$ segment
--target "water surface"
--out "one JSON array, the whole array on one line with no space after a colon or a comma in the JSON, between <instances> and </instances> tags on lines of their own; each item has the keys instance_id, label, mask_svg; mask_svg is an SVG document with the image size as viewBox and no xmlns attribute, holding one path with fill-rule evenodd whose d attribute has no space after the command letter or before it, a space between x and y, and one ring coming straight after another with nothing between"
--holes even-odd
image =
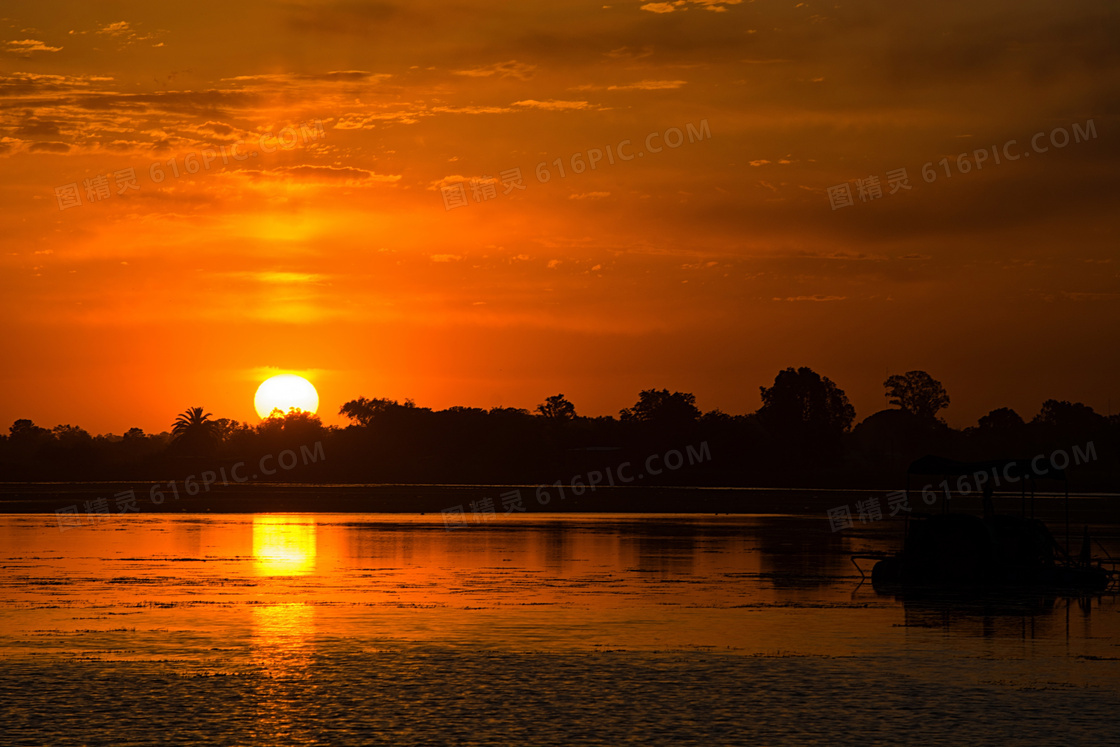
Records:
<instances>
[{"instance_id":1,"label":"water surface","mask_svg":"<svg viewBox=\"0 0 1120 747\"><path fill-rule=\"evenodd\" d=\"M530 515L447 531L440 517L410 515L292 514L284 515L132 515L60 533L54 515L0 515L0 661L0 715L8 744L621 744L890 743L1104 743L1120 739L1120 617L1115 597L905 601L875 593L848 559L852 552L894 549L901 526L888 520L833 533L821 516ZM1101 529L1109 552L1120 557L1109 529Z\"/></svg>"}]
</instances>

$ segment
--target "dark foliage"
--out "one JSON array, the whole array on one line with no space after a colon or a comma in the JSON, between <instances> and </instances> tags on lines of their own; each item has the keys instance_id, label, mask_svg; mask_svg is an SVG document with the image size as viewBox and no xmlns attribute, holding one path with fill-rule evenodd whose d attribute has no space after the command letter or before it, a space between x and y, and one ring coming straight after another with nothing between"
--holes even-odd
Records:
<instances>
[{"instance_id":1,"label":"dark foliage","mask_svg":"<svg viewBox=\"0 0 1120 747\"><path fill-rule=\"evenodd\" d=\"M942 385L921 371L887 379L899 408L877 412L853 427L855 413L843 391L832 381L805 367L779 371L772 386L761 388L761 408L754 414L701 413L691 393L652 389L642 391L634 405L621 411L619 418L581 416L562 394L550 396L535 409L453 407L437 411L405 401L361 397L344 403L339 411L351 422L347 427L324 427L318 417L302 412L278 413L254 426L212 416L200 407L190 408L176 419L170 432L151 435L134 427L122 436L97 435L67 424L48 429L18 419L0 439L0 481L137 480L175 479L205 470L232 470L237 464L250 479L275 482L511 484L550 484L627 463L641 466L653 454L661 464L669 452L706 449L711 456L648 476L644 483L743 486L894 487L903 480L908 463L928 453L966 460L1031 456L1092 445L1093 459L1068 470L1075 489L1115 490L1120 476L1120 418L1102 416L1083 404L1048 399L1029 423L1007 407L990 411L975 427L956 430L935 416L949 402ZM290 469L262 470L287 452L300 457Z\"/></svg>"}]
</instances>

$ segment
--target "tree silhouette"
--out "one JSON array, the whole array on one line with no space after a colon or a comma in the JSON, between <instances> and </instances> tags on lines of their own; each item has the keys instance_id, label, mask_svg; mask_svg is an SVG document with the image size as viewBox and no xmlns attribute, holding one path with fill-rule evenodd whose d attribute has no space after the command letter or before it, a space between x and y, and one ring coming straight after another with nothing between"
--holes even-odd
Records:
<instances>
[{"instance_id":1,"label":"tree silhouette","mask_svg":"<svg viewBox=\"0 0 1120 747\"><path fill-rule=\"evenodd\" d=\"M8 440L10 451L15 461L26 462L31 460L42 450L54 441L54 436L50 430L37 426L29 419L17 419L9 429L10 433Z\"/></svg>"},{"instance_id":2,"label":"tree silhouette","mask_svg":"<svg viewBox=\"0 0 1120 747\"><path fill-rule=\"evenodd\" d=\"M614 417L579 415L563 393L547 397L533 412L513 407L450 406L440 411L390 399L353 398L339 409L352 423L344 428L327 427L313 414L296 410L275 413L254 426L212 416L200 407L188 408L164 433L150 434L133 427L122 437L111 434L93 436L71 424L44 429L25 419L16 421L0 439L0 483L79 480L112 481L167 479L244 463L250 465L289 450L300 457L299 469L258 476L265 481L321 481L339 483L514 485L544 484L617 464L700 444L715 458L684 471L646 476L645 485L689 484L711 486L894 486L911 461L927 454L946 454L969 462L1075 448L1093 456L1076 464L1076 489L1109 490L1116 485L1115 449L1120 448L1120 417L1103 417L1085 404L1049 399L1029 424L1008 408L992 409L974 428L954 429L936 415L949 401L941 384L920 370L887 379L895 405L871 415L853 428L854 411L844 392L829 379L805 367L778 371L772 385L760 387L761 407L752 414L700 413L694 394L664 389L643 390L635 403ZM304 462L305 451L320 457Z\"/></svg>"},{"instance_id":3,"label":"tree silhouette","mask_svg":"<svg viewBox=\"0 0 1120 747\"><path fill-rule=\"evenodd\" d=\"M573 420L576 416L575 406L561 394L557 394L546 398L545 402L540 404L536 408L536 412L545 418L552 422L557 423L567 422Z\"/></svg>"},{"instance_id":4,"label":"tree silhouette","mask_svg":"<svg viewBox=\"0 0 1120 747\"><path fill-rule=\"evenodd\" d=\"M322 437L324 429L319 416L293 407L286 413L275 407L271 414L257 426L257 433L269 448L289 448L303 444L308 445Z\"/></svg>"},{"instance_id":5,"label":"tree silhouette","mask_svg":"<svg viewBox=\"0 0 1120 747\"><path fill-rule=\"evenodd\" d=\"M360 397L345 403L340 407L339 414L346 416L356 425L367 427L378 417L384 414L394 407L414 408L414 403L407 399L404 405L400 405L396 400Z\"/></svg>"},{"instance_id":6,"label":"tree silhouette","mask_svg":"<svg viewBox=\"0 0 1120 747\"><path fill-rule=\"evenodd\" d=\"M82 443L90 442L92 438L88 432L81 428L73 426L68 424L64 425L61 424L52 429L54 436L59 443L68 446L73 446Z\"/></svg>"},{"instance_id":7,"label":"tree silhouette","mask_svg":"<svg viewBox=\"0 0 1120 747\"><path fill-rule=\"evenodd\" d=\"M200 454L211 450L217 443L219 439L218 424L211 419L211 413L204 413L204 407L191 407L178 416L172 426L172 440L183 452Z\"/></svg>"},{"instance_id":8,"label":"tree silhouette","mask_svg":"<svg viewBox=\"0 0 1120 747\"><path fill-rule=\"evenodd\" d=\"M1081 429L1089 430L1103 422L1105 418L1097 413L1090 407L1079 402L1074 403L1052 399L1045 401L1038 415L1033 419L1032 423L1065 431Z\"/></svg>"},{"instance_id":9,"label":"tree silhouette","mask_svg":"<svg viewBox=\"0 0 1120 747\"><path fill-rule=\"evenodd\" d=\"M227 418L219 418L214 421L214 431L218 440L222 442L227 442L236 434L250 427L239 422L239 421ZM274 408L275 413L280 408Z\"/></svg>"},{"instance_id":10,"label":"tree silhouette","mask_svg":"<svg viewBox=\"0 0 1120 747\"><path fill-rule=\"evenodd\" d=\"M891 375L884 383L891 405L896 405L906 411L923 419L935 419L939 411L950 404L950 398L941 383L924 371L914 370L902 375Z\"/></svg>"},{"instance_id":11,"label":"tree silhouette","mask_svg":"<svg viewBox=\"0 0 1120 747\"><path fill-rule=\"evenodd\" d=\"M982 429L988 430L1018 428L1024 425L1024 421L1021 416L1011 408L1002 407L993 410L979 419L978 426Z\"/></svg>"},{"instance_id":12,"label":"tree silhouette","mask_svg":"<svg viewBox=\"0 0 1120 747\"><path fill-rule=\"evenodd\" d=\"M780 438L795 441L812 448L838 447L841 436L850 430L856 412L846 395L835 383L806 367L795 369L791 367L778 373L772 387L760 387L763 405L758 412L758 417L767 431Z\"/></svg>"},{"instance_id":13,"label":"tree silhouette","mask_svg":"<svg viewBox=\"0 0 1120 747\"><path fill-rule=\"evenodd\" d=\"M632 407L620 411L620 419L624 421L637 422L670 427L688 425L696 422L702 414L695 404L695 395L690 393L674 392L670 393L667 389L641 391L638 402Z\"/></svg>"},{"instance_id":14,"label":"tree silhouette","mask_svg":"<svg viewBox=\"0 0 1120 747\"><path fill-rule=\"evenodd\" d=\"M210 436L215 432L216 422L211 420L212 414L203 412L204 408L200 407L192 407L180 414L174 422L172 429L172 435L177 438Z\"/></svg>"},{"instance_id":15,"label":"tree silhouette","mask_svg":"<svg viewBox=\"0 0 1120 747\"><path fill-rule=\"evenodd\" d=\"M9 429L10 434L13 439L29 440L34 439L41 439L45 436L49 435L50 431L35 425L31 419L17 419Z\"/></svg>"}]
</instances>

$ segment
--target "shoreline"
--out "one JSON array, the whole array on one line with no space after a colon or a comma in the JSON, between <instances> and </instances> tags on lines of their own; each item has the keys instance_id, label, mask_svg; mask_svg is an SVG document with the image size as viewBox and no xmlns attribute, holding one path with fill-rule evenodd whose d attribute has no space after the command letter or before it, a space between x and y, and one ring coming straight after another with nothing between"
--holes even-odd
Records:
<instances>
[{"instance_id":1,"label":"shoreline","mask_svg":"<svg viewBox=\"0 0 1120 747\"><path fill-rule=\"evenodd\" d=\"M626 486L587 488L577 497L567 485L562 498L555 485L453 485L377 484L215 483L188 496L182 485L144 481L116 481L80 483L0 483L0 514L53 514L69 508L82 517L88 512L87 502L112 516L133 513L421 513L438 515L447 510L461 509L468 522L473 519L472 504L499 517L527 513L732 514L788 514L827 519L828 510L844 505L850 506L854 525L860 526L856 501L878 498L884 520L899 519L890 515L887 495L895 491L879 489ZM1087 493L1070 495L1070 523L1120 523L1120 494ZM1045 522L1065 521L1064 493L1035 495L1035 514ZM1023 505L1019 493L995 493L998 512L1018 515ZM982 510L979 496L952 497L948 510L978 514ZM920 491L911 490L908 504L915 513L941 513L943 500L931 505L923 504ZM1030 513L1030 497L1025 502Z\"/></svg>"}]
</instances>

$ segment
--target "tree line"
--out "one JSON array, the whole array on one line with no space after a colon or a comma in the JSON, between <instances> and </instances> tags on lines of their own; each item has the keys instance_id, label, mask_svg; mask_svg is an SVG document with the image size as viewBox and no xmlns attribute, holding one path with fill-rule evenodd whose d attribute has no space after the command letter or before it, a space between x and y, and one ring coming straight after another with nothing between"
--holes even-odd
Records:
<instances>
[{"instance_id":1,"label":"tree line","mask_svg":"<svg viewBox=\"0 0 1120 747\"><path fill-rule=\"evenodd\" d=\"M703 442L712 453L711 460L657 477L659 484L783 487L897 487L912 459L931 453L968 461L1009 457L1022 458L1093 442L1098 460L1078 467L1074 488L1115 490L1118 476L1116 446L1120 444L1120 417L1100 415L1084 404L1050 399L1028 420L1010 408L993 409L970 428L952 429L939 415L951 402L943 385L924 370L892 375L883 384L891 406L858 422L847 395L830 379L804 367L780 370L771 386L760 387L761 406L753 413L738 415L698 409L693 393L653 389L641 391L636 402L615 416L580 416L575 404L561 393L547 397L535 409L452 407L440 411L390 399L358 397L343 404L339 412L350 421L345 427L324 426L317 416L302 411L279 412L255 425L215 417L200 406L187 409L174 420L168 433L148 434L135 427L123 435L92 435L70 424L44 429L25 419L17 420L0 440L0 481L111 480L161 479L321 443L326 458L274 479L299 482L447 484L542 484Z\"/></svg>"}]
</instances>

